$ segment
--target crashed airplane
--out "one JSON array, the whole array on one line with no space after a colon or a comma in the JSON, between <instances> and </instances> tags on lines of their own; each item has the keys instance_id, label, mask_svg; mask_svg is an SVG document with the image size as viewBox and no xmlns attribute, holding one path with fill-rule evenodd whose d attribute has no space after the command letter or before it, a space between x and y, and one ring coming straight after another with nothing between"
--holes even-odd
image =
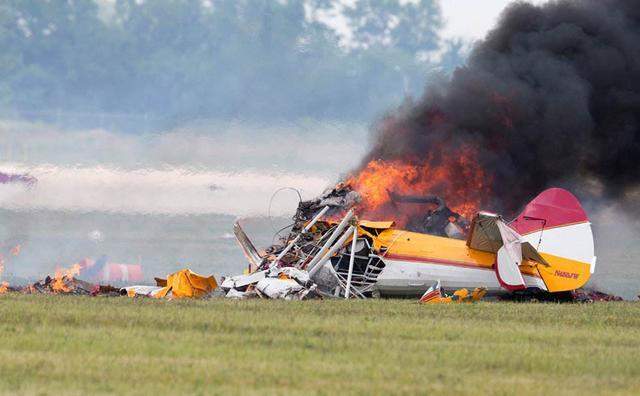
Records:
<instances>
[{"instance_id":1,"label":"crashed airplane","mask_svg":"<svg viewBox=\"0 0 640 396\"><path fill-rule=\"evenodd\" d=\"M304 220L282 243L260 254L236 222L235 234L250 264L250 274L228 279L226 284L241 288L269 276L274 270L291 267L308 272L309 277L317 286L317 293L339 297L420 296L436 283L445 290L481 288L491 294L527 292L544 293L558 293L576 290L585 285L595 270L596 261L592 231L588 217L576 197L566 190L553 188L543 192L530 202L515 220L508 222L496 213L478 212L469 224L436 200L438 208L427 217L426 232L397 228L393 221L378 221L358 220L353 209L355 200L347 194L311 204L302 202L301 207L308 213L315 208L320 208L311 218L296 214ZM327 214L346 206L353 206L346 214L337 218ZM441 223L443 218L449 220L438 229L433 229L434 224ZM467 237L461 240L464 228ZM404 202L417 201L412 197Z\"/></svg>"}]
</instances>

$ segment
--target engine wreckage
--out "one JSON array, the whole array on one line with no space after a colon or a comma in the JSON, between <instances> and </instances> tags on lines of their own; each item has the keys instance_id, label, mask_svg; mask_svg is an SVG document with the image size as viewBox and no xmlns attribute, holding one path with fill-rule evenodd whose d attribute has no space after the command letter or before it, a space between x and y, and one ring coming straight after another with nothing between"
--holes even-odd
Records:
<instances>
[{"instance_id":1,"label":"engine wreckage","mask_svg":"<svg viewBox=\"0 0 640 396\"><path fill-rule=\"evenodd\" d=\"M275 298L298 299L314 295L348 298L365 298L381 296L423 296L422 302L476 301L485 295L524 294L550 296L570 295L587 283L596 266L592 233L589 219L577 199L568 191L557 188L546 190L528 204L515 220L508 222L495 213L479 212L470 221L449 209L441 198L434 196L405 196L389 191L389 197L396 204L429 203L433 208L411 220L404 229L396 227L393 221L375 221L359 219L356 214L360 200L359 194L347 185L341 184L314 200L302 202L298 206L292 229L279 243L259 252L236 221L234 233L249 263L246 274L225 279L221 285L228 297L243 298L257 294ZM457 291L448 297L444 291Z\"/></svg>"}]
</instances>

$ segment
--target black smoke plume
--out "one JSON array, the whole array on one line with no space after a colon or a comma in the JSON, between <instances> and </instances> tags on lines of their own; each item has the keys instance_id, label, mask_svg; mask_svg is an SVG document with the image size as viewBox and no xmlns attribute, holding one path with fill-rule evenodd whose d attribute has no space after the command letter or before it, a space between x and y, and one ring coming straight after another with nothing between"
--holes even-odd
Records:
<instances>
[{"instance_id":1,"label":"black smoke plume","mask_svg":"<svg viewBox=\"0 0 640 396\"><path fill-rule=\"evenodd\" d=\"M425 158L430 152L436 162L443 155L457 155L462 144L477 147L480 164L492 181L487 196L496 210L513 211L546 187L576 185L578 180L599 180L607 197L616 197L640 182L640 0L563 0L537 6L519 2L508 7L502 15L498 26L473 48L466 65L457 69L449 81L430 87L419 103L407 106L381 120L377 128L374 145L364 163L374 159L391 160Z\"/></svg>"}]
</instances>

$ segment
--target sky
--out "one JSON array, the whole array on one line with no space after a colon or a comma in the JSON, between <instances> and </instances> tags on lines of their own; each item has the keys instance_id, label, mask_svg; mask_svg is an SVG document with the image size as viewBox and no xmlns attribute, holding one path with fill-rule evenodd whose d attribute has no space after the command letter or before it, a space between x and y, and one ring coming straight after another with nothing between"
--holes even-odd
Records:
<instances>
[{"instance_id":1,"label":"sky","mask_svg":"<svg viewBox=\"0 0 640 396\"><path fill-rule=\"evenodd\" d=\"M482 38L491 27L495 25L501 12L507 5L516 1L524 1L536 4L545 3L550 0L440 0L441 7L446 21L446 26L443 35L445 39L452 38L461 38L467 41L473 41ZM350 37L344 18L339 13L340 5L338 9L325 15L315 15L342 33L344 41L348 42ZM99 4L104 7L103 12L109 14L110 9L115 4L115 0L98 0ZM343 5L351 5L357 0L340 0ZM407 1L417 1L415 0L403 0Z\"/></svg>"},{"instance_id":2,"label":"sky","mask_svg":"<svg viewBox=\"0 0 640 396\"><path fill-rule=\"evenodd\" d=\"M502 10L509 4L514 2L514 0L440 0L443 13L446 23L445 31L443 35L446 38L461 38L471 41L480 39L494 26L498 19ZM528 2L536 4L546 3L548 0L528 0Z\"/></svg>"},{"instance_id":3,"label":"sky","mask_svg":"<svg viewBox=\"0 0 640 396\"><path fill-rule=\"evenodd\" d=\"M535 4L542 4L551 0L439 0L445 22L445 28L441 35L444 40L453 39L461 39L469 44L478 39L482 39L485 35L496 23L501 13L506 6L517 1L523 1ZM308 16L324 23L334 29L340 37L340 45L347 48L353 47L352 35L346 18L343 13L346 7L352 7L357 0L341 0L334 3L334 7L328 11L318 11ZM405 2L419 1L417 0L401 0Z\"/></svg>"}]
</instances>

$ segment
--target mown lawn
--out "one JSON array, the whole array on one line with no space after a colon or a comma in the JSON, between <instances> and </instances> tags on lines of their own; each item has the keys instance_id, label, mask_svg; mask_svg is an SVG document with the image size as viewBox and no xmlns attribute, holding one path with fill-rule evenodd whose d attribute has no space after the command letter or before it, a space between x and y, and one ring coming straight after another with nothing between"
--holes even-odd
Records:
<instances>
[{"instance_id":1,"label":"mown lawn","mask_svg":"<svg viewBox=\"0 0 640 396\"><path fill-rule=\"evenodd\" d=\"M481 303L473 305L423 306L407 300L281 302L277 301L162 301L120 298L0 295L0 394L290 394L338 394L385 394L392 393L415 394L640 394L640 303L599 303L588 305Z\"/></svg>"}]
</instances>

